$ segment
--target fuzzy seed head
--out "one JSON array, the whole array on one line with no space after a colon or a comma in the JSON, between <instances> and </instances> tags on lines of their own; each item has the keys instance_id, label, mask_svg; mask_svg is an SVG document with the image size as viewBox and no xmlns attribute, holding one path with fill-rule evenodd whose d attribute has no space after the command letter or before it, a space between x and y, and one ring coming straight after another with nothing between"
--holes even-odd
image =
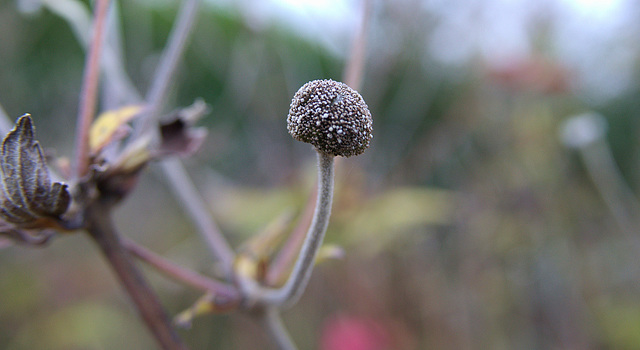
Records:
<instances>
[{"instance_id":1,"label":"fuzzy seed head","mask_svg":"<svg viewBox=\"0 0 640 350\"><path fill-rule=\"evenodd\" d=\"M305 84L297 91L292 100L287 120L287 127L290 134L297 140L311 144L320 152L331 155L347 157L361 154L368 147L372 138L373 122L369 109L361 95L344 83L328 80L315 80Z\"/></svg>"}]
</instances>

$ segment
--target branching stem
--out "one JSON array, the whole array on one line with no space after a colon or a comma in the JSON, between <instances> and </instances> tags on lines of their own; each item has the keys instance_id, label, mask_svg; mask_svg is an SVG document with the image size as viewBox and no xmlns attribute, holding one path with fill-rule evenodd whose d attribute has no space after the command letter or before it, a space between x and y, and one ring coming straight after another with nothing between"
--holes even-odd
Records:
<instances>
[{"instance_id":1,"label":"branching stem","mask_svg":"<svg viewBox=\"0 0 640 350\"><path fill-rule=\"evenodd\" d=\"M240 300L240 296L236 288L230 285L211 279L196 272L179 266L167 260L161 256L155 253L127 238L123 238L122 243L127 251L136 257L154 267L159 272L172 279L203 291L208 292L224 297L229 301Z\"/></svg>"}]
</instances>

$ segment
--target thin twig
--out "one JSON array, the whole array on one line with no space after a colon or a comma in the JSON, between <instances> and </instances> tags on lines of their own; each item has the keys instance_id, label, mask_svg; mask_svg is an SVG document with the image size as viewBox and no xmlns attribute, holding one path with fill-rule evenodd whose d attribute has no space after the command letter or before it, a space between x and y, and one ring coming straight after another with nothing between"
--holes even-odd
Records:
<instances>
[{"instance_id":1,"label":"thin twig","mask_svg":"<svg viewBox=\"0 0 640 350\"><path fill-rule=\"evenodd\" d=\"M178 159L173 158L162 161L160 165L165 175L171 184L170 188L175 196L194 222L202 238L206 243L208 247L217 257L220 261L223 270L228 277L233 273L233 262L235 259L235 254L212 218L210 213L207 208L210 207L199 194L196 188L190 179L183 165Z\"/></svg>"},{"instance_id":2,"label":"thin twig","mask_svg":"<svg viewBox=\"0 0 640 350\"><path fill-rule=\"evenodd\" d=\"M304 240L308 228L312 221L317 195L317 187L313 187L315 188L309 196L303 212L297 224L283 246L270 264L265 279L267 286L276 286L286 278L287 274L291 272L292 263L296 258Z\"/></svg>"},{"instance_id":3,"label":"thin twig","mask_svg":"<svg viewBox=\"0 0 640 350\"><path fill-rule=\"evenodd\" d=\"M182 4L175 24L169 37L167 46L163 52L161 59L146 97L146 100L149 104L149 111L142 116L136 123L134 131L134 137L146 132L154 132L153 124L158 117L161 111L165 101L178 64L189 40L190 34L194 26L198 10L200 4L200 0L185 0Z\"/></svg>"},{"instance_id":4,"label":"thin twig","mask_svg":"<svg viewBox=\"0 0 640 350\"><path fill-rule=\"evenodd\" d=\"M187 349L176 333L166 313L155 294L148 285L143 276L132 261L129 255L122 245L118 234L111 221L110 208L98 201L92 204L86 211L87 225L87 231L98 245L131 298L145 323L163 349Z\"/></svg>"},{"instance_id":5,"label":"thin twig","mask_svg":"<svg viewBox=\"0 0 640 350\"><path fill-rule=\"evenodd\" d=\"M103 45L101 61L101 66L103 73L103 81L105 84L105 92L113 94L116 98L111 100L117 101L119 105L139 102L141 98L133 83L124 70L124 65L118 48L119 40L117 25L113 23L117 21L117 16L113 15L107 17L108 23L106 25L112 29L105 29L107 38ZM66 21L71 28L81 46L86 50L90 47L91 39L91 28L92 24L90 11L80 2L75 0L44 0L43 4L47 9L56 14ZM111 13L117 13L117 3L113 2L111 8ZM116 33L110 35L110 31ZM106 109L110 109L108 105ZM103 99L103 106L105 102Z\"/></svg>"},{"instance_id":6,"label":"thin twig","mask_svg":"<svg viewBox=\"0 0 640 350\"><path fill-rule=\"evenodd\" d=\"M372 10L372 0L364 0L363 4L361 24L352 45L350 55L343 74L343 81L348 85L355 90L359 90L361 85L365 62L367 38L368 36L368 28Z\"/></svg>"},{"instance_id":7,"label":"thin twig","mask_svg":"<svg viewBox=\"0 0 640 350\"><path fill-rule=\"evenodd\" d=\"M211 279L196 272L179 266L167 260L161 256L155 253L127 238L123 238L122 243L126 250L133 255L152 266L159 272L168 277L174 280L205 292L210 292L218 296L224 297L231 302L234 300L239 301L240 297L238 291L234 286Z\"/></svg>"},{"instance_id":8,"label":"thin twig","mask_svg":"<svg viewBox=\"0 0 640 350\"><path fill-rule=\"evenodd\" d=\"M89 130L96 109L97 99L97 93L100 69L100 60L101 52L104 40L105 24L105 20L108 10L109 0L98 0L96 6L93 33L93 37L86 60L78 114L75 149L76 151L76 176L79 178L85 174L88 168L89 159Z\"/></svg>"},{"instance_id":9,"label":"thin twig","mask_svg":"<svg viewBox=\"0 0 640 350\"><path fill-rule=\"evenodd\" d=\"M264 326L273 340L280 350L296 350L297 348L283 323L278 309L274 307L267 307L267 309L262 311L260 317Z\"/></svg>"}]
</instances>

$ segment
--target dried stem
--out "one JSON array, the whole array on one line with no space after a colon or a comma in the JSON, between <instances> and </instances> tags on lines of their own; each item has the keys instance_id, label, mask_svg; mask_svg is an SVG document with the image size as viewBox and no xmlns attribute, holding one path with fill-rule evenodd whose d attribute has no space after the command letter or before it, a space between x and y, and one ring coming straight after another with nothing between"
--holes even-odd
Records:
<instances>
[{"instance_id":1,"label":"dried stem","mask_svg":"<svg viewBox=\"0 0 640 350\"><path fill-rule=\"evenodd\" d=\"M223 270L227 276L231 276L233 272L233 263L235 259L235 254L220 231L208 210L208 205L199 194L195 186L190 180L188 175L181 162L177 159L168 159L160 163L166 177L172 185L170 187L174 194L196 225L201 236L205 241L211 251L217 256L221 263Z\"/></svg>"},{"instance_id":2,"label":"dried stem","mask_svg":"<svg viewBox=\"0 0 640 350\"><path fill-rule=\"evenodd\" d=\"M111 221L110 208L98 201L92 204L86 211L87 231L100 248L137 308L139 313L161 347L166 350L175 349L187 349L176 333L166 313L155 294L148 285L139 270L132 262L130 257L122 245L118 234Z\"/></svg>"},{"instance_id":3,"label":"dried stem","mask_svg":"<svg viewBox=\"0 0 640 350\"><path fill-rule=\"evenodd\" d=\"M196 17L201 0L185 0L182 5L166 46L146 97L149 107L149 112L142 116L135 125L134 136L138 136L143 133L152 132L157 129L153 127L154 121L158 118L168 93L170 85L173 80L175 71L184 51L195 22Z\"/></svg>"},{"instance_id":4,"label":"dried stem","mask_svg":"<svg viewBox=\"0 0 640 350\"><path fill-rule=\"evenodd\" d=\"M209 278L199 274L194 271L181 267L165 259L161 256L134 242L126 238L122 238L122 243L125 249L131 254L152 266L159 272L170 278L200 290L224 297L230 301L234 300L239 301L240 296L236 288L232 286Z\"/></svg>"},{"instance_id":5,"label":"dried stem","mask_svg":"<svg viewBox=\"0 0 640 350\"><path fill-rule=\"evenodd\" d=\"M96 109L97 99L97 93L100 69L100 57L102 48L104 41L105 21L108 10L109 0L97 0L94 20L93 37L86 60L78 114L75 150L76 148L76 176L79 178L85 174L88 168L89 160L89 129L93 119L93 115Z\"/></svg>"},{"instance_id":6,"label":"dried stem","mask_svg":"<svg viewBox=\"0 0 640 350\"><path fill-rule=\"evenodd\" d=\"M365 62L367 37L368 31L369 20L371 16L372 8L372 0L365 0L363 3L363 8L362 12L361 25L352 44L350 55L343 74L343 81L353 89L358 90L361 85Z\"/></svg>"}]
</instances>

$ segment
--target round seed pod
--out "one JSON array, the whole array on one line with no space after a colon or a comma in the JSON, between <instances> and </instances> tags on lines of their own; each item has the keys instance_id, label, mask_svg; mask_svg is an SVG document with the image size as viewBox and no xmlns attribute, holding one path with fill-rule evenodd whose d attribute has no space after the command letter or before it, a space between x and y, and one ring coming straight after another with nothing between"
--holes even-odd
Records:
<instances>
[{"instance_id":1,"label":"round seed pod","mask_svg":"<svg viewBox=\"0 0 640 350\"><path fill-rule=\"evenodd\" d=\"M369 109L361 95L344 83L328 80L315 80L305 84L297 91L292 100L287 120L287 127L290 134L297 140L311 144L320 152L331 155L347 157L361 154L368 147L372 138L373 122Z\"/></svg>"}]
</instances>

